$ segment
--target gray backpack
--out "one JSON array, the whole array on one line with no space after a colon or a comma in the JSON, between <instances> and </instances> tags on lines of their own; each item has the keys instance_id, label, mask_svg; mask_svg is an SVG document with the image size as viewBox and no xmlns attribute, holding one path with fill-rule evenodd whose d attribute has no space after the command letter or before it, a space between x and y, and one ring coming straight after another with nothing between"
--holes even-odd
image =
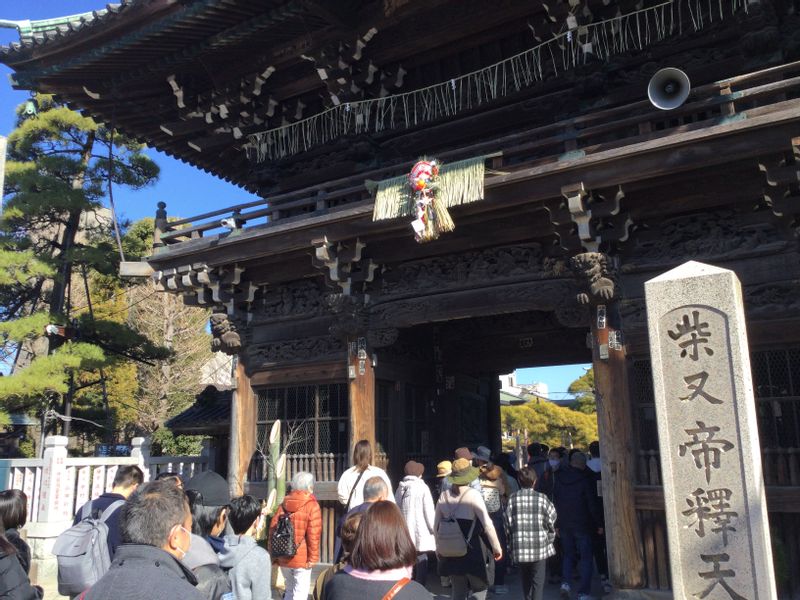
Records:
<instances>
[{"instance_id":1,"label":"gray backpack","mask_svg":"<svg viewBox=\"0 0 800 600\"><path fill-rule=\"evenodd\" d=\"M57 539L53 548L53 554L57 556L58 572L58 588L59 594L72 597L81 594L95 583L108 571L111 562L108 544L108 528L106 521L114 511L124 504L125 500L117 500L107 507L98 518L92 517L92 502L85 505L81 512L81 521L64 532Z\"/></svg>"}]
</instances>

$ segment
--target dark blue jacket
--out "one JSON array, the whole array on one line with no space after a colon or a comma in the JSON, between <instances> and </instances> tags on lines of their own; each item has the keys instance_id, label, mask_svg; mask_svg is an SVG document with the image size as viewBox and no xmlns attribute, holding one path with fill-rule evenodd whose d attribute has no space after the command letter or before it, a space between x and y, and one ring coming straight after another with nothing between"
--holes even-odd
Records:
<instances>
[{"instance_id":1,"label":"dark blue jacket","mask_svg":"<svg viewBox=\"0 0 800 600\"><path fill-rule=\"evenodd\" d=\"M108 529L108 535L107 539L110 556L113 561L116 548L122 544L120 527L121 507L111 514L106 522ZM91 513L94 518L99 518L105 509L118 500L126 500L124 496L111 492L107 492L86 504L91 504ZM74 518L73 525L77 525L81 520L81 516L83 511L83 507L80 508Z\"/></svg>"},{"instance_id":2,"label":"dark blue jacket","mask_svg":"<svg viewBox=\"0 0 800 600\"><path fill-rule=\"evenodd\" d=\"M581 470L568 466L560 467L554 480L552 499L558 515L556 523L556 528L580 532L589 532L601 526L602 520L598 508L596 493L596 485L590 471Z\"/></svg>"}]
</instances>

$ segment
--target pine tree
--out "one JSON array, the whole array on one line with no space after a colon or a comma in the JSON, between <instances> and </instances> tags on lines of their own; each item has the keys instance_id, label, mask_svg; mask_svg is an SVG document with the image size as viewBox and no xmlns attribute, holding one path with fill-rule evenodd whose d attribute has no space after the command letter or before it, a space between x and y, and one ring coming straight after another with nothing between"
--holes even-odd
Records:
<instances>
[{"instance_id":1,"label":"pine tree","mask_svg":"<svg viewBox=\"0 0 800 600\"><path fill-rule=\"evenodd\" d=\"M86 312L75 317L70 301L76 273L115 274L119 260L111 232L111 223L102 204L110 183L139 189L156 181L160 169L142 152L143 146L58 103L53 97L40 94L35 97L39 113L31 117L19 108L16 128L9 136L4 210L0 222L0 333L4 338L3 354L12 365L12 375L0 378L0 406L44 411L58 407L60 401L74 389L76 381L86 374L130 358L163 357L168 354L123 323L94 318ZM64 326L47 335L43 334L48 323Z\"/></svg>"},{"instance_id":2,"label":"pine tree","mask_svg":"<svg viewBox=\"0 0 800 600\"><path fill-rule=\"evenodd\" d=\"M568 388L568 392L575 396L575 400L570 406L571 409L591 415L596 414L597 410L595 395L595 391L593 369L589 369L586 373L571 383Z\"/></svg>"}]
</instances>

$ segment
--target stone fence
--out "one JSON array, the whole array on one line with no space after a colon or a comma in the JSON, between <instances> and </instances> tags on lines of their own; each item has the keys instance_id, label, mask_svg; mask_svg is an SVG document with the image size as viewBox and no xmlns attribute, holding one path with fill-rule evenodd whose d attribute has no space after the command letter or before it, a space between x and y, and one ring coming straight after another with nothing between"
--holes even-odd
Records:
<instances>
[{"instance_id":1,"label":"stone fence","mask_svg":"<svg viewBox=\"0 0 800 600\"><path fill-rule=\"evenodd\" d=\"M177 472L188 478L207 469L213 462L209 446L205 444L201 456L168 457L151 457L149 439L140 437L133 438L131 457L67 457L68 438L63 436L48 436L45 440L44 456L40 459L0 459L0 489L22 489L28 497L28 522L24 530L32 552L32 581L54 579L56 570L55 559L51 553L56 537L70 526L76 510L87 501L110 490L118 467L126 465L138 465L145 473L145 480L149 480L166 471Z\"/></svg>"}]
</instances>

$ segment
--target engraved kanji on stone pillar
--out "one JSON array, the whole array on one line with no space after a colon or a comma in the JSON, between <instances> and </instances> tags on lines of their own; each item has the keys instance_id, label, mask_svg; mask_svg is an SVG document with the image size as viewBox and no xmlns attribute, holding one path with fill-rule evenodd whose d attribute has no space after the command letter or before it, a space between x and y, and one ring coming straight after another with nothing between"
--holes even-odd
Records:
<instances>
[{"instance_id":1,"label":"engraved kanji on stone pillar","mask_svg":"<svg viewBox=\"0 0 800 600\"><path fill-rule=\"evenodd\" d=\"M676 598L730 598L734 600L775 599L776 594L756 417L741 289L734 272L695 262L689 262L645 283L645 289L669 542L673 592Z\"/></svg>"}]
</instances>

